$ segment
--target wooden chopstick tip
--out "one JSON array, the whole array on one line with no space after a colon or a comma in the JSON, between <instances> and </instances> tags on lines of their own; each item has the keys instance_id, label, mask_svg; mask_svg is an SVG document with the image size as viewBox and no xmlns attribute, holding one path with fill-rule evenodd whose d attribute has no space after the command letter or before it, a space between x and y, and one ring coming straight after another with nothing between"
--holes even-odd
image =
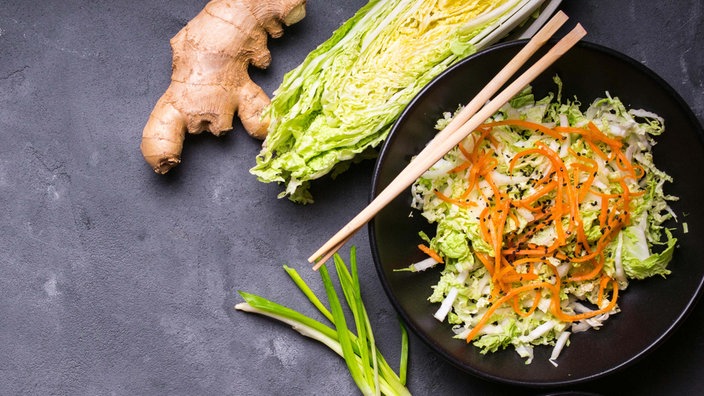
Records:
<instances>
[{"instance_id":1,"label":"wooden chopstick tip","mask_svg":"<svg viewBox=\"0 0 704 396\"><path fill-rule=\"evenodd\" d=\"M546 35L551 35L569 19L569 18L565 12L559 9L552 17L544 26L543 29ZM573 29L565 35L565 37L569 36L569 40L577 39L578 40L585 36L587 33L586 29L578 22ZM538 36L539 34L534 35Z\"/></svg>"},{"instance_id":2,"label":"wooden chopstick tip","mask_svg":"<svg viewBox=\"0 0 704 396\"><path fill-rule=\"evenodd\" d=\"M575 36L579 36L581 38L585 36L586 36L587 32L585 28L579 23L577 23L577 24L572 30L570 33L574 32Z\"/></svg>"},{"instance_id":3,"label":"wooden chopstick tip","mask_svg":"<svg viewBox=\"0 0 704 396\"><path fill-rule=\"evenodd\" d=\"M549 23L554 23L560 26L566 22L569 18L565 12L561 10L558 10L553 16L550 20Z\"/></svg>"},{"instance_id":4,"label":"wooden chopstick tip","mask_svg":"<svg viewBox=\"0 0 704 396\"><path fill-rule=\"evenodd\" d=\"M329 252L329 253L319 258L310 263L314 264L312 268L315 272L316 271L326 263L334 254L334 252Z\"/></svg>"}]
</instances>

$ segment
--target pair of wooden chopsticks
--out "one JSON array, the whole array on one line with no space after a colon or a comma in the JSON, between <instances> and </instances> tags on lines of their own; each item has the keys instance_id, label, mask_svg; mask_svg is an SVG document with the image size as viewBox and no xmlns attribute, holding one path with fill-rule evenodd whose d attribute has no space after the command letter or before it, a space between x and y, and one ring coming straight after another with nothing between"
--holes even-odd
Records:
<instances>
[{"instance_id":1,"label":"pair of wooden chopsticks","mask_svg":"<svg viewBox=\"0 0 704 396\"><path fill-rule=\"evenodd\" d=\"M586 35L586 31L579 23L541 58L530 67L520 76L492 99L491 98L529 59L541 46L547 42L569 18L560 10L546 24L519 52L454 118L410 163L386 188L379 193L375 199L310 257L308 261L315 264L313 269L317 270L321 266L351 238L354 233L371 220L380 210L411 185L434 164L529 84Z\"/></svg>"}]
</instances>

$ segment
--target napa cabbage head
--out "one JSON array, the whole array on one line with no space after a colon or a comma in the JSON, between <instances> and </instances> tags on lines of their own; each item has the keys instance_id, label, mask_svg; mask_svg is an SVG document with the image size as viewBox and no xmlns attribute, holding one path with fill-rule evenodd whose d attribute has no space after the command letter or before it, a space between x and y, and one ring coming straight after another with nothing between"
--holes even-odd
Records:
<instances>
[{"instance_id":1,"label":"napa cabbage head","mask_svg":"<svg viewBox=\"0 0 704 396\"><path fill-rule=\"evenodd\" d=\"M352 160L375 154L374 150L386 137L393 123L413 97L432 79L453 64L492 42L511 26L510 19L527 19L532 12L517 12L533 6L526 0L477 0L469 2L461 0L371 0L337 30L330 38L309 54L299 66L285 75L266 112L271 120L268 135L251 171L261 182L277 182L286 187L279 195L300 203L310 203L314 201L308 189L310 181L321 177Z\"/></svg>"}]
</instances>

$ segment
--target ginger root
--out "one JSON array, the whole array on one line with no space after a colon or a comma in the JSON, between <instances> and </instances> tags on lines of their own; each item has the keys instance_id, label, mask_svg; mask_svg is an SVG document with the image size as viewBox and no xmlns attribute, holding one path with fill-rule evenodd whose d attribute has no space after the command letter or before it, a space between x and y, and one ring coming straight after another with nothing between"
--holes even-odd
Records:
<instances>
[{"instance_id":1,"label":"ginger root","mask_svg":"<svg viewBox=\"0 0 704 396\"><path fill-rule=\"evenodd\" d=\"M181 161L181 154L186 133L197 134L207 130L218 137L231 129L235 111L247 132L255 138L265 139L270 119L262 116L262 110L271 103L268 95L249 78L248 69L250 64L263 69L268 67L271 61L271 55L267 47L267 34L275 38L283 35L283 25L288 26L301 20L305 15L305 0L211 0L203 10L170 40L173 56L171 83L166 91L156 104L145 126L140 147L145 160L157 173L164 174Z\"/></svg>"}]
</instances>

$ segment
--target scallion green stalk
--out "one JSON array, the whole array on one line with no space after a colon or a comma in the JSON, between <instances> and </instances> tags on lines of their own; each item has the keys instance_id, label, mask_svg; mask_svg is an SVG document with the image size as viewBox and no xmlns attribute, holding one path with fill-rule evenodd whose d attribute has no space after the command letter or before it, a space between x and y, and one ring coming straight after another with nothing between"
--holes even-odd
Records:
<instances>
[{"instance_id":1,"label":"scallion green stalk","mask_svg":"<svg viewBox=\"0 0 704 396\"><path fill-rule=\"evenodd\" d=\"M299 312L256 295L239 291L245 302L236 305L235 309L267 316L287 324L303 335L319 341L344 358L354 382L364 395L410 395L409 390L405 387L407 371L408 349L408 337L405 327L401 323L401 358L398 375L393 371L375 344L371 323L362 299L357 267L355 250L353 246L350 253L351 271L337 253L334 258L335 267L342 293L354 320L356 335L347 325L344 310L327 269L323 267L319 270L330 308L329 310L294 269L287 266L283 266L289 276L310 301L333 326L328 326Z\"/></svg>"}]
</instances>

